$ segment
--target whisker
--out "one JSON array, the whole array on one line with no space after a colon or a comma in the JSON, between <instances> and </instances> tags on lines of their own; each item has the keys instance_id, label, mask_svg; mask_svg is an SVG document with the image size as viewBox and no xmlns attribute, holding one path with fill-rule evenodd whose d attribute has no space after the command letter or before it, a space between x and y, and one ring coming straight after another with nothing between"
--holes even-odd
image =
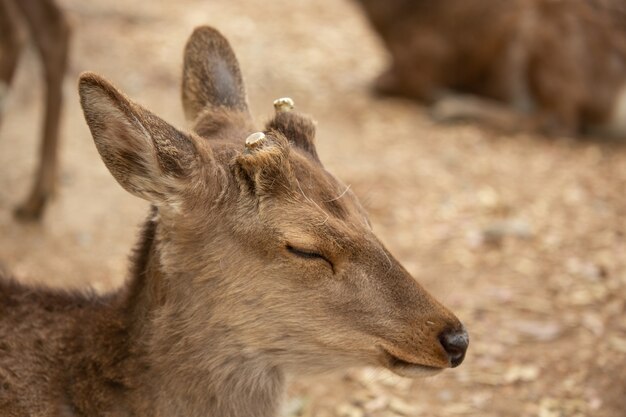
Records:
<instances>
[{"instance_id":1,"label":"whisker","mask_svg":"<svg viewBox=\"0 0 626 417\"><path fill-rule=\"evenodd\" d=\"M323 201L326 202L326 203L338 200L344 196L350 188L351 186L351 184L349 184L346 188L341 194L334 198L329 200Z\"/></svg>"}]
</instances>

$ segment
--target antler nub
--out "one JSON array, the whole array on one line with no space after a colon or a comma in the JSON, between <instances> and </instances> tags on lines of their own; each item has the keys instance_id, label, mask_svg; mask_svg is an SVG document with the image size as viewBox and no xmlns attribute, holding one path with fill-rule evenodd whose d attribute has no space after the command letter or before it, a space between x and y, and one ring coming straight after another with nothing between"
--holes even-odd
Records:
<instances>
[{"instance_id":1,"label":"antler nub","mask_svg":"<svg viewBox=\"0 0 626 417\"><path fill-rule=\"evenodd\" d=\"M247 149L253 149L257 147L262 144L266 137L266 135L262 132L255 132L248 136L245 141L245 145Z\"/></svg>"},{"instance_id":2,"label":"antler nub","mask_svg":"<svg viewBox=\"0 0 626 417\"><path fill-rule=\"evenodd\" d=\"M292 111L294 108L294 102L291 98L287 97L282 97L284 98L279 98L274 101L273 103L275 110L277 113L288 112Z\"/></svg>"}]
</instances>

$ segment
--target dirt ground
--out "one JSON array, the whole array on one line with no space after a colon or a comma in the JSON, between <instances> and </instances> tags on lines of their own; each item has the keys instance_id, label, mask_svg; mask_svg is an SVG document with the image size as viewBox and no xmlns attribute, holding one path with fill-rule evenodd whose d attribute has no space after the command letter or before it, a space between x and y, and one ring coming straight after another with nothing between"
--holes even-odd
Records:
<instances>
[{"instance_id":1,"label":"dirt ground","mask_svg":"<svg viewBox=\"0 0 626 417\"><path fill-rule=\"evenodd\" d=\"M314 115L318 123L318 150L327 168L351 186L369 210L376 232L410 272L464 321L470 332L471 342L465 364L431 379L410 381L379 370L359 369L328 375L293 379L284 415L317 417L452 416L624 417L626 411L626 146L599 140L550 139L523 134L505 136L474 125L440 126L429 120L427 109L409 101L372 98L367 87L388 58L356 7L347 0L237 0L156 2L145 0L61 0L74 24L71 68L66 81L60 188L41 225L17 224L11 216L12 208L25 197L33 174L41 113L42 86L37 59L31 48L23 57L0 131L0 262L22 280L74 287L114 288L125 278L128 254L148 205L123 191L100 161L77 103L76 80L80 71L93 70L109 78L126 93L175 125L184 127L179 88L183 46L194 25L213 24L230 39L240 59L250 95L251 106L260 124L270 116L274 98L291 95L301 111Z\"/></svg>"}]
</instances>

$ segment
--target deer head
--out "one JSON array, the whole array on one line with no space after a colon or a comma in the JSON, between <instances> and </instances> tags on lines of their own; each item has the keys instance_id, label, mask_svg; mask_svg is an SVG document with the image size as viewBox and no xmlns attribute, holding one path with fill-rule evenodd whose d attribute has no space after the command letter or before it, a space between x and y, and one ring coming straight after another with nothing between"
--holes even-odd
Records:
<instances>
[{"instance_id":1,"label":"deer head","mask_svg":"<svg viewBox=\"0 0 626 417\"><path fill-rule=\"evenodd\" d=\"M216 30L203 26L193 32L185 50L182 94L185 113L193 128L191 132L180 131L123 95L113 85L95 74L85 72L80 79L81 103L98 151L113 176L127 191L152 203L158 210L158 229L155 252L158 274L154 274L152 316L158 336L177 343L153 342L164 350L194 357L198 368L217 366L210 346L237 346L238 356L294 372L313 371L362 364L380 365L408 378L432 373L461 364L468 344L468 337L459 320L415 281L374 235L367 214L351 190L322 167L314 145L315 127L312 120L291 110L289 99L276 102L276 113L260 133L252 126L239 64L227 41Z\"/></svg>"}]
</instances>

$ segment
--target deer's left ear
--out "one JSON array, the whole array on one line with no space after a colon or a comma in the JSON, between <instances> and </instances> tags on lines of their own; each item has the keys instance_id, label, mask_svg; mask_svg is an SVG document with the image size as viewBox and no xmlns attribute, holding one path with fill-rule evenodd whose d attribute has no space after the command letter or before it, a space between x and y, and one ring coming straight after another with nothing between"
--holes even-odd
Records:
<instances>
[{"instance_id":1,"label":"deer's left ear","mask_svg":"<svg viewBox=\"0 0 626 417\"><path fill-rule=\"evenodd\" d=\"M156 204L162 204L176 199L176 195L185 184L184 180L199 162L198 153L192 137L178 130L152 113L131 101L106 80L93 73L85 73L80 76L79 90L83 111L97 148L106 166L118 182L130 193Z\"/></svg>"}]
</instances>

